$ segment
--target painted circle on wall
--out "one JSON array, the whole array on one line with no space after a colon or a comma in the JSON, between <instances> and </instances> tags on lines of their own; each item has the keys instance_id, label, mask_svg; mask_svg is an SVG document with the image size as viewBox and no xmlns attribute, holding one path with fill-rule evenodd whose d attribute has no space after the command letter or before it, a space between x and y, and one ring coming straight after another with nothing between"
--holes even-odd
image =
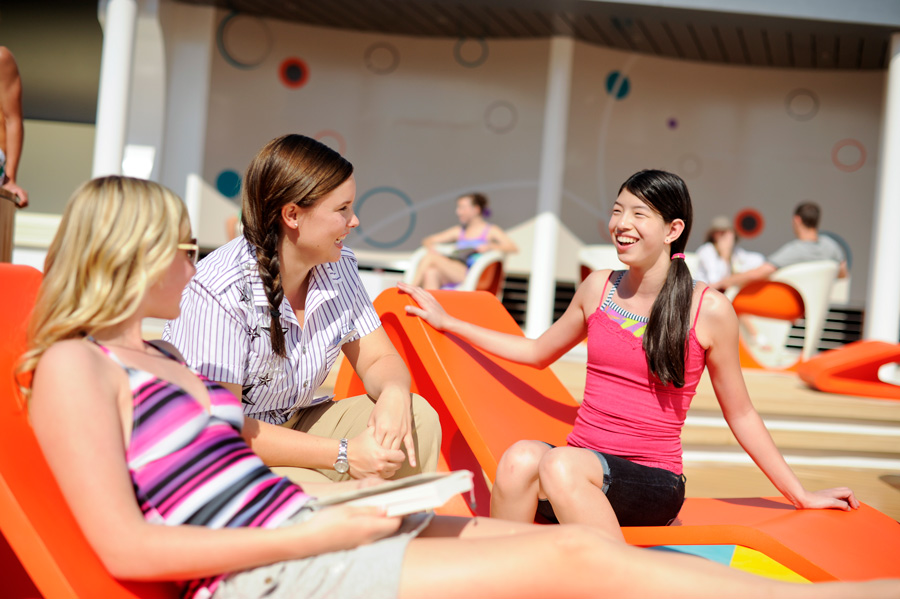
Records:
<instances>
[{"instance_id":1,"label":"painted circle on wall","mask_svg":"<svg viewBox=\"0 0 900 599\"><path fill-rule=\"evenodd\" d=\"M848 138L838 141L832 148L831 156L833 164L840 170L849 173L859 170L865 163L867 156L865 146L857 140Z\"/></svg>"},{"instance_id":2,"label":"painted circle on wall","mask_svg":"<svg viewBox=\"0 0 900 599\"><path fill-rule=\"evenodd\" d=\"M314 139L323 143L336 151L342 155L345 155L346 151L346 142L344 138L341 134L333 130L328 129L317 132L313 137Z\"/></svg>"},{"instance_id":3,"label":"painted circle on wall","mask_svg":"<svg viewBox=\"0 0 900 599\"><path fill-rule=\"evenodd\" d=\"M747 238L752 238L760 235L764 228L764 220L762 214L756 210L749 207L738 212L734 220L735 230L740 237Z\"/></svg>"},{"instance_id":4,"label":"painted circle on wall","mask_svg":"<svg viewBox=\"0 0 900 599\"><path fill-rule=\"evenodd\" d=\"M216 179L216 188L222 195L228 198L235 198L240 194L241 186L241 175L232 169L227 169L220 172Z\"/></svg>"},{"instance_id":5,"label":"painted circle on wall","mask_svg":"<svg viewBox=\"0 0 900 599\"><path fill-rule=\"evenodd\" d=\"M383 75L392 73L398 68L400 60L400 54L396 47L391 44L383 42L378 42L369 46L366 50L363 58L364 64L368 70L376 74Z\"/></svg>"},{"instance_id":6,"label":"painted circle on wall","mask_svg":"<svg viewBox=\"0 0 900 599\"><path fill-rule=\"evenodd\" d=\"M218 51L227 63L236 68L243 69L252 69L258 67L269 55L274 43L274 38L265 21L259 17L242 14L237 11L233 11L221 20L217 29L216 39Z\"/></svg>"},{"instance_id":7,"label":"painted circle on wall","mask_svg":"<svg viewBox=\"0 0 900 599\"><path fill-rule=\"evenodd\" d=\"M684 178L693 178L699 176L702 172L702 160L695 154L689 153L681 156L678 160L678 169L677 173Z\"/></svg>"},{"instance_id":8,"label":"painted circle on wall","mask_svg":"<svg viewBox=\"0 0 900 599\"><path fill-rule=\"evenodd\" d=\"M480 66L486 62L489 53L488 44L484 38L476 38L462 37L454 44L454 57L459 64L465 67L472 68Z\"/></svg>"},{"instance_id":9,"label":"painted circle on wall","mask_svg":"<svg viewBox=\"0 0 900 599\"><path fill-rule=\"evenodd\" d=\"M819 100L815 93L810 90L802 88L792 90L788 93L785 99L785 106L788 115L795 120L800 121L806 121L815 117L819 109Z\"/></svg>"},{"instance_id":10,"label":"painted circle on wall","mask_svg":"<svg viewBox=\"0 0 900 599\"><path fill-rule=\"evenodd\" d=\"M299 88L306 84L309 76L309 71L305 62L298 58L292 57L283 60L279 68L279 76L282 83L289 88Z\"/></svg>"},{"instance_id":11,"label":"painted circle on wall","mask_svg":"<svg viewBox=\"0 0 900 599\"><path fill-rule=\"evenodd\" d=\"M506 101L495 101L488 105L485 111L484 120L486 127L494 133L502 134L512 130L516 126L518 118L517 111L514 105Z\"/></svg>"},{"instance_id":12,"label":"painted circle on wall","mask_svg":"<svg viewBox=\"0 0 900 599\"><path fill-rule=\"evenodd\" d=\"M407 194L396 188L388 186L374 188L366 192L358 199L356 210L359 220L363 221L362 211L364 204L375 196L384 195L386 200L391 197L398 198L405 204L408 210L409 218L406 230L393 240L375 240L365 233L362 225L357 227L357 232L366 242L375 247L385 249L396 247L405 242L411 236L416 224L416 212L412 201ZM390 212L379 206L378 213L383 215Z\"/></svg>"},{"instance_id":13,"label":"painted circle on wall","mask_svg":"<svg viewBox=\"0 0 900 599\"><path fill-rule=\"evenodd\" d=\"M617 100L625 99L630 91L630 79L616 70L609 73L606 79L605 84L607 92Z\"/></svg>"}]
</instances>

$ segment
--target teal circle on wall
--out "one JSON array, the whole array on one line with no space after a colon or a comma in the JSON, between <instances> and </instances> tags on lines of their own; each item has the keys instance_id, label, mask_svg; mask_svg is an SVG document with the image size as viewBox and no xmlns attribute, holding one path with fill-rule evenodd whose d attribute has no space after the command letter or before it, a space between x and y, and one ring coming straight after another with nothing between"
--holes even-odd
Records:
<instances>
[{"instance_id":1,"label":"teal circle on wall","mask_svg":"<svg viewBox=\"0 0 900 599\"><path fill-rule=\"evenodd\" d=\"M623 99L630 93L630 80L628 77L624 76L618 71L611 71L606 79L606 91L617 100Z\"/></svg>"},{"instance_id":2,"label":"teal circle on wall","mask_svg":"<svg viewBox=\"0 0 900 599\"><path fill-rule=\"evenodd\" d=\"M219 174L216 180L216 188L222 195L228 198L235 198L240 194L241 186L241 175L235 171L230 169L226 169Z\"/></svg>"},{"instance_id":3,"label":"teal circle on wall","mask_svg":"<svg viewBox=\"0 0 900 599\"><path fill-rule=\"evenodd\" d=\"M386 194L398 197L409 209L409 221L406 229L397 239L386 241L373 239L365 233L362 225L357 227L357 233L368 243L374 247L385 249L396 247L400 245L410 238L415 228L416 222L416 212L412 201L407 194L396 188L388 186L382 186L371 189L362 195L357 202L356 210L357 215L361 215L364 204L372 197L381 194Z\"/></svg>"}]
</instances>

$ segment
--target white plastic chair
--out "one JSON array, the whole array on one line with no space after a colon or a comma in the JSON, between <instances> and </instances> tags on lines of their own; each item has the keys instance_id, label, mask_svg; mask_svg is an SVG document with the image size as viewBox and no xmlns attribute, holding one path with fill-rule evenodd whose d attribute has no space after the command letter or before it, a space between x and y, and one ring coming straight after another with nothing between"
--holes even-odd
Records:
<instances>
[{"instance_id":1,"label":"white plastic chair","mask_svg":"<svg viewBox=\"0 0 900 599\"><path fill-rule=\"evenodd\" d=\"M801 360L805 361L811 358L817 351L817 347L820 340L828 312L832 286L837 276L839 263L829 260L822 260L795 264L777 270L770 276L770 280L786 283L795 288L800 294L804 303L804 343L801 355Z\"/></svg>"},{"instance_id":2,"label":"white plastic chair","mask_svg":"<svg viewBox=\"0 0 900 599\"><path fill-rule=\"evenodd\" d=\"M505 277L504 270L505 253L496 250L492 250L480 254L468 269L465 279L453 289L464 291L486 290L502 300L503 282ZM420 247L410 257L409 265L403 277L403 281L411 284L420 262L428 252L428 248ZM445 255L449 255L455 248L455 244L440 244L433 246L435 250Z\"/></svg>"}]
</instances>

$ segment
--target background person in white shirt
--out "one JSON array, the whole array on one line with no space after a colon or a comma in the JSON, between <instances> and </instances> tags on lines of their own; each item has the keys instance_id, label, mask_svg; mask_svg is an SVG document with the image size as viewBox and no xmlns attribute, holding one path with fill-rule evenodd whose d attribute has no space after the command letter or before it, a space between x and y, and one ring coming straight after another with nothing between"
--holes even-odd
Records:
<instances>
[{"instance_id":1,"label":"background person in white shirt","mask_svg":"<svg viewBox=\"0 0 900 599\"><path fill-rule=\"evenodd\" d=\"M696 253L699 264L698 272L694 273L694 278L707 283L711 285L734 273L744 272L755 268L765 263L765 257L762 253L746 250L737 244L738 240L736 231L729 218L725 216L716 216L712 220L706 235L706 241L698 249Z\"/></svg>"},{"instance_id":2,"label":"background person in white shirt","mask_svg":"<svg viewBox=\"0 0 900 599\"><path fill-rule=\"evenodd\" d=\"M298 481L355 478L376 475L386 479L436 469L441 437L438 415L422 397L410 395L410 375L385 332L359 278L354 254L343 246L344 238L360 223L353 210L356 192L352 165L332 149L308 137L292 134L270 141L250 163L243 184L243 234L201 260L196 275L183 293L180 318L169 322L163 337L178 347L191 366L241 397L245 414L253 418L248 424L250 444L269 466L289 467L278 472ZM342 350L360 377L368 394L335 402L331 396L314 397Z\"/></svg>"}]
</instances>

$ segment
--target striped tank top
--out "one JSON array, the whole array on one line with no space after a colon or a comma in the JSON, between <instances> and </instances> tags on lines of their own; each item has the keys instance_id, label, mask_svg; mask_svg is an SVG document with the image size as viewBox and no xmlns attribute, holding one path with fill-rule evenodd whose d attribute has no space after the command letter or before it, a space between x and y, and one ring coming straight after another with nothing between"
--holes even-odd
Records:
<instances>
[{"instance_id":1,"label":"striped tank top","mask_svg":"<svg viewBox=\"0 0 900 599\"><path fill-rule=\"evenodd\" d=\"M133 409L131 439L126 449L126 458L137 501L146 521L154 524L207 526L211 528L254 527L275 528L295 514L310 498L298 486L271 472L250 448L240 434L244 418L240 401L226 389L200 375L210 398L210 410L180 387L148 372L125 365L114 353L90 338L100 349L126 371L133 397ZM226 573L182 583L182 597L194 599L209 598Z\"/></svg>"}]
</instances>

